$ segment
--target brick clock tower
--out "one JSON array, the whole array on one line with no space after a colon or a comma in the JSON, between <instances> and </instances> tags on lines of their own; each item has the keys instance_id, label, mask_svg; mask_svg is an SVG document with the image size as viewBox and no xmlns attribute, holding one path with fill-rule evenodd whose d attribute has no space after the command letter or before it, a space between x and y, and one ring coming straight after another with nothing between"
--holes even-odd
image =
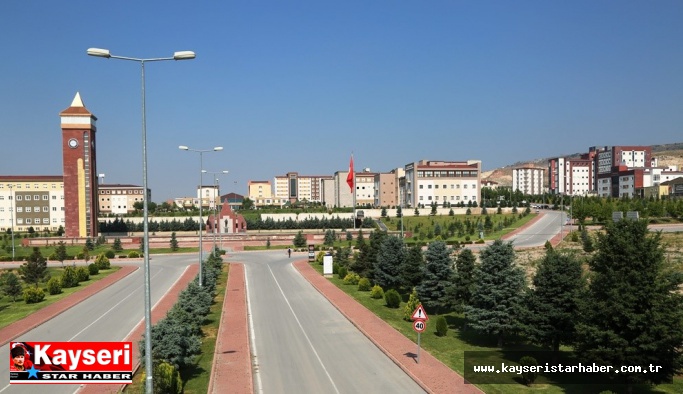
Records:
<instances>
[{"instance_id":1,"label":"brick clock tower","mask_svg":"<svg viewBox=\"0 0 683 394\"><path fill-rule=\"evenodd\" d=\"M97 206L97 196L96 145L96 117L85 108L79 93L76 93L71 106L60 113L62 134L63 169L65 219L65 235L69 237L94 238L98 235Z\"/></svg>"}]
</instances>

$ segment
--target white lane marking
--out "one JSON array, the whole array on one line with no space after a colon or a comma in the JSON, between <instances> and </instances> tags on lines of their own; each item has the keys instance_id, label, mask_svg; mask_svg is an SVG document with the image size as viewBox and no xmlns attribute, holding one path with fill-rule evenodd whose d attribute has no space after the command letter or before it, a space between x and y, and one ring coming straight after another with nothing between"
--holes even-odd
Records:
<instances>
[{"instance_id":1,"label":"white lane marking","mask_svg":"<svg viewBox=\"0 0 683 394\"><path fill-rule=\"evenodd\" d=\"M297 316L292 307L273 272L270 266L268 266L269 271L289 308L301 330L309 345L319 362L335 391L338 394L340 393L337 387L315 348Z\"/></svg>"},{"instance_id":2,"label":"white lane marking","mask_svg":"<svg viewBox=\"0 0 683 394\"><path fill-rule=\"evenodd\" d=\"M250 337L250 344L252 356L252 369L254 372L255 378L256 392L263 393L262 383L260 376L260 371L258 367L258 359L256 347L255 342L255 335L254 330L253 317L249 295L249 289L247 277L247 265L243 263L245 286L245 294L248 312Z\"/></svg>"}]
</instances>

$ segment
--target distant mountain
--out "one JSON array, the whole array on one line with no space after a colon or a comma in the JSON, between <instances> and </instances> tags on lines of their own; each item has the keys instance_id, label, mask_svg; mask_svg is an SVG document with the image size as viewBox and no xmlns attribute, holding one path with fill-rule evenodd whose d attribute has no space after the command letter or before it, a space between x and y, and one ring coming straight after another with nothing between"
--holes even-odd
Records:
<instances>
[{"instance_id":1,"label":"distant mountain","mask_svg":"<svg viewBox=\"0 0 683 394\"><path fill-rule=\"evenodd\" d=\"M502 167L482 172L482 180L488 180L497 182L500 186L512 186L512 169L524 165L530 165L543 168L547 168L547 164L550 159L558 156L544 158L521 161ZM676 165L679 171L683 170L683 143L670 143L672 144L653 145L651 146L654 157L657 157L659 166L669 166ZM561 156L565 157L578 157L587 152L577 153Z\"/></svg>"}]
</instances>

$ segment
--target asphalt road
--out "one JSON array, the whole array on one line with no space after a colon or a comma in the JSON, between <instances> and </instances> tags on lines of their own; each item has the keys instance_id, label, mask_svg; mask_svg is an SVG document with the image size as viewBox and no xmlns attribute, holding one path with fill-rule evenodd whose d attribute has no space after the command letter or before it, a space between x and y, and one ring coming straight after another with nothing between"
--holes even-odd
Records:
<instances>
[{"instance_id":1,"label":"asphalt road","mask_svg":"<svg viewBox=\"0 0 683 394\"><path fill-rule=\"evenodd\" d=\"M537 247L542 246L549 240L559 233L562 226L566 229L570 227L566 224L567 214L559 211L546 210L537 221L532 224L507 240L513 242L514 247Z\"/></svg>"},{"instance_id":2,"label":"asphalt road","mask_svg":"<svg viewBox=\"0 0 683 394\"><path fill-rule=\"evenodd\" d=\"M15 339L21 341L122 341L144 317L144 289L143 270L139 269L121 280L42 325ZM197 255L182 255L177 256L154 256L150 262L151 288L151 302L153 306L181 275L187 265L196 261ZM27 385L9 385L9 362L0 363L0 393L47 393L51 394L74 393L81 385L58 385L54 384L44 385L33 384ZM9 344L0 347L0 355L9 355ZM141 265L141 261L133 264Z\"/></svg>"},{"instance_id":3,"label":"asphalt road","mask_svg":"<svg viewBox=\"0 0 683 394\"><path fill-rule=\"evenodd\" d=\"M244 262L245 266L251 330L255 386L256 393L380 393L424 393L421 388L373 344L303 278L291 265L292 260L283 251L231 253L230 261Z\"/></svg>"}]
</instances>

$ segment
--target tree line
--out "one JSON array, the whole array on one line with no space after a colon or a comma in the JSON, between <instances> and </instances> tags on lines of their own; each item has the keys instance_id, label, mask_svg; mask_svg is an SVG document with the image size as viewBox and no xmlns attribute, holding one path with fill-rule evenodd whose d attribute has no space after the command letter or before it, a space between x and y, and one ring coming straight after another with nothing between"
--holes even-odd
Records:
<instances>
[{"instance_id":1,"label":"tree line","mask_svg":"<svg viewBox=\"0 0 683 394\"><path fill-rule=\"evenodd\" d=\"M465 323L460 330L472 330L495 338L499 348L514 338L558 352L561 346L571 347L583 361L603 365L658 365L662 367L658 372L644 374L620 373L618 378L629 385L643 383L657 384L667 382L683 370L683 296L680 291L683 280L683 273L675 271L665 260L660 234L649 232L646 221L624 221L607 224L603 232L598 233L595 251L585 262L572 252L558 251L547 245L545 255L538 263L536 271L528 284L524 270L515 263L515 252L512 243L497 240L483 249L478 260L470 248L454 251L441 241L430 243L424 252L419 246L406 247L402 239L374 230L367 241L361 231L356 240L356 252L352 253L350 248L338 248L335 253L339 272L364 278L385 290L394 290L410 297L414 306L419 300L430 314L441 314L454 312L463 313Z\"/></svg>"}]
</instances>

